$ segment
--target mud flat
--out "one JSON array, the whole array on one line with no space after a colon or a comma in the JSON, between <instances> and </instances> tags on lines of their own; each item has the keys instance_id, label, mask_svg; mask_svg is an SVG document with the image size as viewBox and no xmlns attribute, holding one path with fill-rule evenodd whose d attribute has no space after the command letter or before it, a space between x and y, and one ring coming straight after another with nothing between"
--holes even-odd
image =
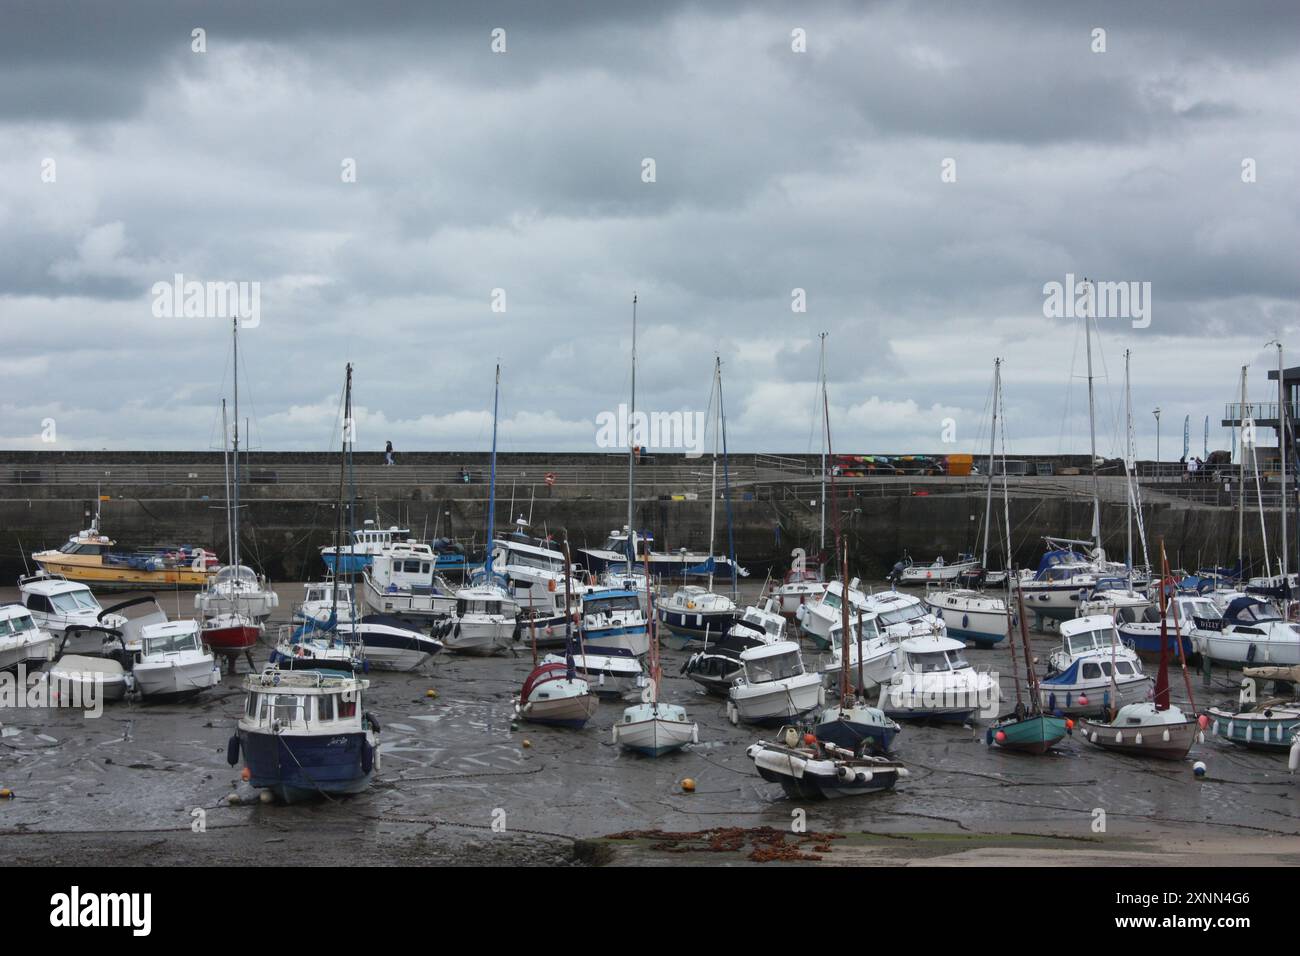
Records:
<instances>
[{"instance_id":1,"label":"mud flat","mask_svg":"<svg viewBox=\"0 0 1300 956\"><path fill-rule=\"evenodd\" d=\"M193 702L167 705L109 704L97 720L61 709L0 711L0 784L16 796L0 802L0 847L7 862L76 865L244 865L257 850L278 845L283 861L308 864L598 865L607 863L961 865L985 864L1300 864L1300 812L1285 756L1240 750L1213 739L1195 746L1187 762L1164 764L1104 753L1072 736L1052 755L1032 757L988 749L982 727L906 726L896 745L911 774L894 793L798 805L755 774L744 748L770 731L729 724L722 701L704 696L678 673L684 653L665 650L665 695L698 721L700 744L658 761L621 752L609 737L624 705L602 702L593 723L580 732L512 723L511 700L532 664L523 648L513 657L478 659L440 655L425 674L374 673L367 705L382 721L381 770L371 791L355 798L289 807L261 803L225 761L226 744L242 705L242 672ZM1004 695L1012 695L1008 652L970 649L971 663L1002 673ZM1208 692L1193 674L1193 689L1200 707L1235 694L1227 678ZM1034 651L1044 660L1055 639L1036 634ZM1171 681L1176 702L1184 704L1183 682L1176 672ZM285 609L302 591L288 584L281 591ZM1207 763L1206 777L1193 776L1192 760ZM807 833L790 829L801 812ZM688 776L697 784L693 794L680 787Z\"/></svg>"}]
</instances>

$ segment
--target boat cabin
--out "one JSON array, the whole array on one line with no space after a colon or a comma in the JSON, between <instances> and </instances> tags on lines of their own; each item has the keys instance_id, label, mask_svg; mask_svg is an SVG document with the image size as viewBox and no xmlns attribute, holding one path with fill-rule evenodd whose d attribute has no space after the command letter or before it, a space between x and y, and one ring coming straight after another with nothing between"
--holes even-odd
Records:
<instances>
[{"instance_id":1,"label":"boat cabin","mask_svg":"<svg viewBox=\"0 0 1300 956\"><path fill-rule=\"evenodd\" d=\"M798 645L793 642L786 641L753 648L742 652L740 658L745 670L745 681L751 685L757 685L783 680L804 674L804 667Z\"/></svg>"},{"instance_id":2,"label":"boat cabin","mask_svg":"<svg viewBox=\"0 0 1300 956\"><path fill-rule=\"evenodd\" d=\"M198 623L192 619L172 622L147 625L141 629L137 654L142 659L172 653L202 650Z\"/></svg>"}]
</instances>

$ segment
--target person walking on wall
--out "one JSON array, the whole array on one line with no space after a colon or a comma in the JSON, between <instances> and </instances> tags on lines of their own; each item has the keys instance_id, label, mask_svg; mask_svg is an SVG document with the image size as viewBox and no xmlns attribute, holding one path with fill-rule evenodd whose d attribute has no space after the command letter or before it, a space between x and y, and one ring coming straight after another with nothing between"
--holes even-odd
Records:
<instances>
[{"instance_id":1,"label":"person walking on wall","mask_svg":"<svg viewBox=\"0 0 1300 956\"><path fill-rule=\"evenodd\" d=\"M394 449L391 440L386 442L385 457L385 464L390 466L395 464Z\"/></svg>"}]
</instances>

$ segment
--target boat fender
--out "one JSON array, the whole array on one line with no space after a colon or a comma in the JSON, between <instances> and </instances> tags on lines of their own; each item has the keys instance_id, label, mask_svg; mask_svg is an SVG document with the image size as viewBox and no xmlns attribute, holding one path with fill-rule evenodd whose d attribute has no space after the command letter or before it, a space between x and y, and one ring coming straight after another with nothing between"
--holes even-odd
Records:
<instances>
[{"instance_id":1,"label":"boat fender","mask_svg":"<svg viewBox=\"0 0 1300 956\"><path fill-rule=\"evenodd\" d=\"M1135 744L1140 746L1143 742L1143 736L1140 732L1135 735ZM1169 732L1165 731L1166 739Z\"/></svg>"},{"instance_id":2,"label":"boat fender","mask_svg":"<svg viewBox=\"0 0 1300 956\"><path fill-rule=\"evenodd\" d=\"M872 771L865 771L858 773L856 778L859 783L868 783L872 782L874 775Z\"/></svg>"},{"instance_id":3,"label":"boat fender","mask_svg":"<svg viewBox=\"0 0 1300 956\"><path fill-rule=\"evenodd\" d=\"M459 621L454 625L453 636L459 637L461 630L461 625Z\"/></svg>"},{"instance_id":4,"label":"boat fender","mask_svg":"<svg viewBox=\"0 0 1300 956\"><path fill-rule=\"evenodd\" d=\"M374 757L374 749L369 741L363 740L362 743L360 765L363 773L370 773L373 767Z\"/></svg>"},{"instance_id":5,"label":"boat fender","mask_svg":"<svg viewBox=\"0 0 1300 956\"><path fill-rule=\"evenodd\" d=\"M969 626L969 619L967 614L963 614L962 621L962 625L963 629L967 629Z\"/></svg>"},{"instance_id":6,"label":"boat fender","mask_svg":"<svg viewBox=\"0 0 1300 956\"><path fill-rule=\"evenodd\" d=\"M232 767L238 762L240 747L239 739L237 735L231 735L228 741L227 752L227 762Z\"/></svg>"},{"instance_id":7,"label":"boat fender","mask_svg":"<svg viewBox=\"0 0 1300 956\"><path fill-rule=\"evenodd\" d=\"M381 732L381 727L379 721L372 713L367 711L363 715L377 734Z\"/></svg>"},{"instance_id":8,"label":"boat fender","mask_svg":"<svg viewBox=\"0 0 1300 956\"><path fill-rule=\"evenodd\" d=\"M853 782L856 778L856 773L853 768L846 766L841 766L837 768L837 776L842 780L846 782Z\"/></svg>"},{"instance_id":9,"label":"boat fender","mask_svg":"<svg viewBox=\"0 0 1300 956\"><path fill-rule=\"evenodd\" d=\"M1169 730L1165 729L1162 734L1162 741L1168 743L1171 739Z\"/></svg>"},{"instance_id":10,"label":"boat fender","mask_svg":"<svg viewBox=\"0 0 1300 956\"><path fill-rule=\"evenodd\" d=\"M1048 709L1053 712L1056 710L1055 695L1054 693L1049 693L1048 704Z\"/></svg>"},{"instance_id":11,"label":"boat fender","mask_svg":"<svg viewBox=\"0 0 1300 956\"><path fill-rule=\"evenodd\" d=\"M1256 655L1256 645L1253 643L1249 645L1247 655L1247 663L1253 663Z\"/></svg>"},{"instance_id":12,"label":"boat fender","mask_svg":"<svg viewBox=\"0 0 1300 956\"><path fill-rule=\"evenodd\" d=\"M1289 770L1293 775L1300 767L1300 735L1292 743L1289 753L1288 766Z\"/></svg>"}]
</instances>

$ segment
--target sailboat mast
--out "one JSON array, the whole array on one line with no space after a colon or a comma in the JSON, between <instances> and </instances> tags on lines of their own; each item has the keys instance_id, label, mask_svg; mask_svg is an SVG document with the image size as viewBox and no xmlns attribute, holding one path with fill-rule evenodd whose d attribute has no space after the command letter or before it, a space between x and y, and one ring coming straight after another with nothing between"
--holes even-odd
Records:
<instances>
[{"instance_id":1,"label":"sailboat mast","mask_svg":"<svg viewBox=\"0 0 1300 956\"><path fill-rule=\"evenodd\" d=\"M233 351L233 420L234 424L233 439L233 500L231 554L231 564L237 568L240 563L239 526L239 494L240 480L239 457L239 404L238 376L239 366L238 343L238 326L239 320L236 316L232 321Z\"/></svg>"},{"instance_id":2,"label":"sailboat mast","mask_svg":"<svg viewBox=\"0 0 1300 956\"><path fill-rule=\"evenodd\" d=\"M990 431L990 445L986 493L986 511L984 523L983 544L981 559L981 569L986 570L988 565L988 549L991 526L991 516L995 447L998 419L998 396L1000 372L1000 357L995 359L995 374L993 387L992 416Z\"/></svg>"},{"instance_id":3,"label":"sailboat mast","mask_svg":"<svg viewBox=\"0 0 1300 956\"><path fill-rule=\"evenodd\" d=\"M1241 440L1238 444L1239 462L1238 511L1238 569L1244 573L1244 509L1246 493L1244 481L1245 477L1245 440L1246 432L1244 426L1247 415L1246 396L1247 366L1243 364L1241 372L1241 392L1240 413L1239 417L1243 425L1241 433Z\"/></svg>"},{"instance_id":4,"label":"sailboat mast","mask_svg":"<svg viewBox=\"0 0 1300 956\"><path fill-rule=\"evenodd\" d=\"M712 592L714 580L713 566L717 495L717 465L718 461L720 413L715 418L713 459L712 468L709 543L709 551L708 564L710 568L708 578L708 590ZM720 357L715 356L714 394L716 394L718 384L720 377Z\"/></svg>"},{"instance_id":5,"label":"sailboat mast","mask_svg":"<svg viewBox=\"0 0 1300 956\"><path fill-rule=\"evenodd\" d=\"M635 555L634 530L634 490L635 444L636 428L635 424L636 404L636 359L637 325L636 314L638 297L634 291L632 314L631 386L628 444L629 453L628 466L627 542L628 556L628 573L632 574Z\"/></svg>"},{"instance_id":6,"label":"sailboat mast","mask_svg":"<svg viewBox=\"0 0 1300 956\"><path fill-rule=\"evenodd\" d=\"M1132 540L1134 499L1133 490L1133 442L1130 379L1130 366L1131 350L1125 349L1125 398L1126 420L1126 495L1128 506L1127 512L1126 545L1127 567L1129 571L1129 586L1132 587L1132 571L1134 564L1133 539Z\"/></svg>"},{"instance_id":7,"label":"sailboat mast","mask_svg":"<svg viewBox=\"0 0 1300 956\"><path fill-rule=\"evenodd\" d=\"M827 438L826 433L823 429L821 445L821 476L820 503L821 507L820 522L820 534L819 553L824 556L826 544L826 493L827 465ZM827 332L821 332L820 337L820 361L819 366L821 391L824 402L827 389L825 352Z\"/></svg>"},{"instance_id":8,"label":"sailboat mast","mask_svg":"<svg viewBox=\"0 0 1300 956\"><path fill-rule=\"evenodd\" d=\"M346 451L349 431L351 426L351 396L352 366L349 362L346 367L344 403L341 442L339 485L337 504L337 518L334 538L335 560L334 572L331 576L332 593L331 604L331 619L337 627L338 591L339 574L342 569L341 561L342 557L343 501L346 472Z\"/></svg>"},{"instance_id":9,"label":"sailboat mast","mask_svg":"<svg viewBox=\"0 0 1300 956\"><path fill-rule=\"evenodd\" d=\"M499 404L500 367L498 362L495 372L492 441L490 468L489 504L488 509L485 569L488 584L492 584L492 558L494 535L494 523L497 449L497 427Z\"/></svg>"},{"instance_id":10,"label":"sailboat mast","mask_svg":"<svg viewBox=\"0 0 1300 956\"><path fill-rule=\"evenodd\" d=\"M1087 359L1088 400L1090 429L1090 464L1093 483L1093 501L1094 507L1093 528L1096 548L1100 551L1101 547L1099 483L1096 465L1096 449L1093 371L1091 349L1091 323L1089 317L1084 315ZM1089 284L1089 295L1091 296L1092 285Z\"/></svg>"},{"instance_id":11,"label":"sailboat mast","mask_svg":"<svg viewBox=\"0 0 1300 956\"><path fill-rule=\"evenodd\" d=\"M229 453L229 426L227 418L227 410L226 401L223 397L222 403L223 437L223 465L227 535L227 557L233 557L233 538L231 520L231 499Z\"/></svg>"},{"instance_id":12,"label":"sailboat mast","mask_svg":"<svg viewBox=\"0 0 1300 956\"><path fill-rule=\"evenodd\" d=\"M1289 548L1287 524L1287 515L1288 509L1286 436L1288 421L1285 397L1283 359L1283 347L1280 339L1277 343L1278 357L1278 424L1281 489L1281 567L1282 585L1284 589L1288 589ZM1288 600L1290 596L1289 589L1285 592Z\"/></svg>"},{"instance_id":13,"label":"sailboat mast","mask_svg":"<svg viewBox=\"0 0 1300 956\"><path fill-rule=\"evenodd\" d=\"M726 502L727 540L727 554L730 566L733 601L738 601L738 575L734 541L734 527L729 476L729 460L727 451L725 407L720 369L717 383L718 391L719 416L723 458L724 498Z\"/></svg>"}]
</instances>

